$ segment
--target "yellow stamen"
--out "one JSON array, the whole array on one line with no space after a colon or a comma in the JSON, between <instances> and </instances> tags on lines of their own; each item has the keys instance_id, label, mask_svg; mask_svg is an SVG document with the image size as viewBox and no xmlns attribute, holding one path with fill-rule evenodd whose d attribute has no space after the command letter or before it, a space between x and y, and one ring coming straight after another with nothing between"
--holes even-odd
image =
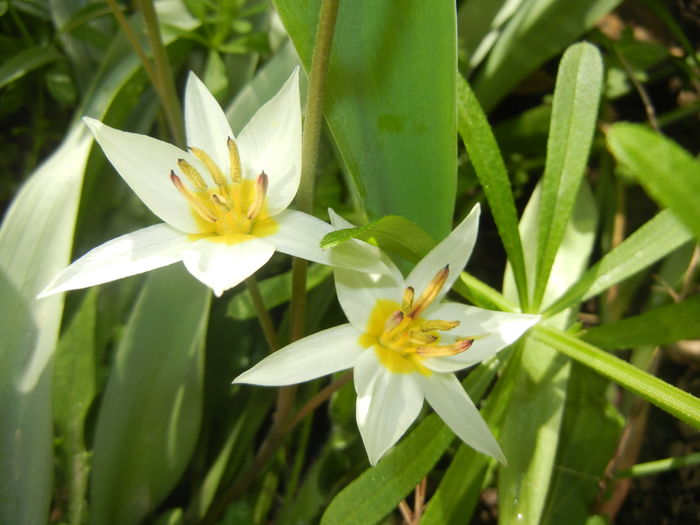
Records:
<instances>
[{"instance_id":1,"label":"yellow stamen","mask_svg":"<svg viewBox=\"0 0 700 525\"><path fill-rule=\"evenodd\" d=\"M209 210L201 202L183 183L179 177L171 169L170 179L177 189L190 204L197 213L207 222L214 223L217 221L217 217Z\"/></svg>"},{"instance_id":2,"label":"yellow stamen","mask_svg":"<svg viewBox=\"0 0 700 525\"><path fill-rule=\"evenodd\" d=\"M231 178L234 183L239 182L241 179L242 174L239 151L236 143L230 136L227 140L227 144L229 152L230 160L230 172Z\"/></svg>"},{"instance_id":3,"label":"yellow stamen","mask_svg":"<svg viewBox=\"0 0 700 525\"><path fill-rule=\"evenodd\" d=\"M420 326L420 330L424 332L441 331L448 331L453 329L461 323L457 321L429 320L421 323Z\"/></svg>"},{"instance_id":4,"label":"yellow stamen","mask_svg":"<svg viewBox=\"0 0 700 525\"><path fill-rule=\"evenodd\" d=\"M216 193L211 193L211 200L225 212L229 211L234 207L225 198Z\"/></svg>"},{"instance_id":5,"label":"yellow stamen","mask_svg":"<svg viewBox=\"0 0 700 525\"><path fill-rule=\"evenodd\" d=\"M405 289L402 301L401 308L404 312L409 312L411 311L414 298L414 289L410 286Z\"/></svg>"},{"instance_id":6,"label":"yellow stamen","mask_svg":"<svg viewBox=\"0 0 700 525\"><path fill-rule=\"evenodd\" d=\"M443 357L457 355L469 349L473 343L473 339L464 339L450 345L441 345L423 346L416 349L417 354L422 357Z\"/></svg>"},{"instance_id":7,"label":"yellow stamen","mask_svg":"<svg viewBox=\"0 0 700 525\"><path fill-rule=\"evenodd\" d=\"M388 316L384 325L384 332L389 332L393 331L396 327L400 325L401 322L404 318L404 314L402 310L397 310L392 313L389 317Z\"/></svg>"},{"instance_id":8,"label":"yellow stamen","mask_svg":"<svg viewBox=\"0 0 700 525\"><path fill-rule=\"evenodd\" d=\"M226 185L226 181L221 170L209 155L204 151L195 147L189 147L192 153L204 164L211 175L215 184L225 191Z\"/></svg>"},{"instance_id":9,"label":"yellow stamen","mask_svg":"<svg viewBox=\"0 0 700 525\"><path fill-rule=\"evenodd\" d=\"M207 189L207 185L197 170L192 166L184 159L178 159L178 165L181 170L198 190L203 191Z\"/></svg>"},{"instance_id":10,"label":"yellow stamen","mask_svg":"<svg viewBox=\"0 0 700 525\"><path fill-rule=\"evenodd\" d=\"M247 217L248 219L252 219L257 216L264 202L268 187L268 177L263 171L258 177L256 181L255 196L255 200L251 204L248 210Z\"/></svg>"},{"instance_id":11,"label":"yellow stamen","mask_svg":"<svg viewBox=\"0 0 700 525\"><path fill-rule=\"evenodd\" d=\"M440 270L429 284L428 284L418 300L414 305L410 313L410 316L415 318L430 305L437 296L443 287L449 275L449 265L447 265Z\"/></svg>"}]
</instances>

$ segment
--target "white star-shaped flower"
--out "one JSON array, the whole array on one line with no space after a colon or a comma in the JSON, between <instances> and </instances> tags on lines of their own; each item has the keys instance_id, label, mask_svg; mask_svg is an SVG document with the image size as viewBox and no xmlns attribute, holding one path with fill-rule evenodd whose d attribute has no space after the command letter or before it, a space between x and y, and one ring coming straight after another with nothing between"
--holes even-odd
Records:
<instances>
[{"instance_id":1,"label":"white star-shaped flower","mask_svg":"<svg viewBox=\"0 0 700 525\"><path fill-rule=\"evenodd\" d=\"M368 258L365 251L356 245L348 249L321 250L318 243L333 227L306 213L287 209L296 193L300 182L301 152L301 116L297 68L277 94L258 111L236 138L222 109L201 81L192 72L188 79L185 97L185 124L189 152L147 136L120 131L89 118L84 118L111 163L142 201L164 222L118 237L90 251L59 274L38 297L107 282L182 261L189 272L219 295L248 277L269 260L275 250L320 263L383 272L376 260Z\"/></svg>"},{"instance_id":2,"label":"white star-shaped flower","mask_svg":"<svg viewBox=\"0 0 700 525\"><path fill-rule=\"evenodd\" d=\"M477 234L479 211L478 205L457 228L420 261L405 279L391 261L377 250L374 255L392 270L388 275L371 274L335 268L337 296L350 323L322 331L291 344L268 357L236 378L233 382L277 386L299 383L349 368L354 368L354 381L357 394L356 415L358 425L371 465L375 464L404 433L418 415L425 399L452 430L465 442L477 450L505 462L503 454L485 422L453 373L481 362L516 340L540 319L538 315L498 312L441 300L453 284L471 254ZM334 226L345 227L353 226L336 216L332 216Z\"/></svg>"}]
</instances>

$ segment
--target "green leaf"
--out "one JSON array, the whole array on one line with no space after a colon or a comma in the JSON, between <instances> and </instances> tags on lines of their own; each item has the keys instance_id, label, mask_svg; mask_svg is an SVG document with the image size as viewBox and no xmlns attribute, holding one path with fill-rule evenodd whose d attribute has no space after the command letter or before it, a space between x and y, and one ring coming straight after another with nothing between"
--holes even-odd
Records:
<instances>
[{"instance_id":1,"label":"green leaf","mask_svg":"<svg viewBox=\"0 0 700 525\"><path fill-rule=\"evenodd\" d=\"M608 146L620 163L630 170L644 188L656 201L672 210L676 215L694 234L696 238L700 238L700 163L675 142L640 125L627 123L620 123L612 125L607 136Z\"/></svg>"},{"instance_id":2,"label":"green leaf","mask_svg":"<svg viewBox=\"0 0 700 525\"><path fill-rule=\"evenodd\" d=\"M202 413L203 340L207 322L210 291L187 273L183 266L178 264L155 271L150 274L130 317L126 330L117 350L115 360L100 409L96 432L91 483L91 524L138 524L167 495L184 471L197 440Z\"/></svg>"},{"instance_id":3,"label":"green leaf","mask_svg":"<svg viewBox=\"0 0 700 525\"><path fill-rule=\"evenodd\" d=\"M664 210L641 227L584 273L582 278L546 309L546 314L550 315L577 304L596 295L656 262L692 239L692 235L669 210ZM658 242L663 237L663 243Z\"/></svg>"},{"instance_id":4,"label":"green leaf","mask_svg":"<svg viewBox=\"0 0 700 525\"><path fill-rule=\"evenodd\" d=\"M24 75L47 64L61 59L62 57L53 47L39 46L29 48L25 49L5 60L0 67L0 88L2 88L24 76Z\"/></svg>"},{"instance_id":5,"label":"green leaf","mask_svg":"<svg viewBox=\"0 0 700 525\"><path fill-rule=\"evenodd\" d=\"M416 262L428 253L436 244L435 240L421 228L411 221L400 216L389 215L363 226L338 230L328 233L321 241L319 246L323 249L329 249L342 244L352 239L360 239L380 247L384 250L400 256L410 261Z\"/></svg>"},{"instance_id":6,"label":"green leaf","mask_svg":"<svg viewBox=\"0 0 700 525\"><path fill-rule=\"evenodd\" d=\"M394 3L372 0L340 2L327 81L326 120L347 168L372 220L388 214L396 214L410 219L437 239L443 238L450 231L456 190L456 111L455 104L456 66L456 18L454 1L445 0L434 1L410 0L403 1L399 13ZM275 6L308 72L318 19L320 1L275 0Z\"/></svg>"},{"instance_id":7,"label":"green leaf","mask_svg":"<svg viewBox=\"0 0 700 525\"><path fill-rule=\"evenodd\" d=\"M660 345L686 339L700 339L700 295L696 295L680 303L673 303L649 310L637 316L589 329L584 336L585 341L604 349L610 350L650 345Z\"/></svg>"},{"instance_id":8,"label":"green leaf","mask_svg":"<svg viewBox=\"0 0 700 525\"><path fill-rule=\"evenodd\" d=\"M458 131L463 141L487 199L513 271L521 306L524 311L528 311L528 289L522 245L518 229L518 218L507 172L495 138L482 109L468 84L462 77L458 75L457 84L458 118Z\"/></svg>"},{"instance_id":9,"label":"green leaf","mask_svg":"<svg viewBox=\"0 0 700 525\"><path fill-rule=\"evenodd\" d=\"M556 454L560 444L560 431L565 412L564 402L568 386L570 367L569 360L548 346L527 337L520 351L518 375L513 378L514 390L509 400L501 433L501 445L510 465L501 467L499 474L499 517L505 523L539 523L543 514L555 466ZM544 298L556 297L583 273L595 239L596 223L595 204L586 182L580 188L574 208L563 234L563 239L552 266L552 276L544 292ZM534 240L538 238L542 193L539 186L534 192L523 214L520 226L521 235L526 249L526 262L529 272L534 265ZM569 325L572 313L566 312L557 317L543 321L561 327ZM515 296L512 274L508 269L504 286L506 297Z\"/></svg>"},{"instance_id":10,"label":"green leaf","mask_svg":"<svg viewBox=\"0 0 700 525\"><path fill-rule=\"evenodd\" d=\"M84 515L86 508L86 494L89 470L88 454L84 444L85 420L97 389L95 332L97 301L97 288L93 288L86 295L79 309L57 345L53 379L53 409L56 428L61 439L60 445L65 473L65 482L68 488L68 519L71 524L80 524L84 522Z\"/></svg>"},{"instance_id":11,"label":"green leaf","mask_svg":"<svg viewBox=\"0 0 700 525\"><path fill-rule=\"evenodd\" d=\"M620 385L624 388L666 411L695 428L700 428L700 400L694 396L600 349L581 340L570 334L540 325L534 328L531 332L532 337L550 346L560 352L574 359Z\"/></svg>"},{"instance_id":12,"label":"green leaf","mask_svg":"<svg viewBox=\"0 0 700 525\"><path fill-rule=\"evenodd\" d=\"M290 271L264 280L258 284L267 310L290 301L291 295L292 273ZM229 303L227 309L227 316L240 321L257 318L257 314L249 291L246 289L236 294ZM307 278L307 291L311 290L326 280L332 273L332 267L317 264L309 266Z\"/></svg>"},{"instance_id":13,"label":"green leaf","mask_svg":"<svg viewBox=\"0 0 700 525\"><path fill-rule=\"evenodd\" d=\"M591 28L607 13L616 7L622 0L590 0L582 2L562 2L558 0L528 0L521 3L519 8L503 30L473 83L474 90L485 111L489 112L506 95L530 74ZM483 2L490 2L493 0L477 0Z\"/></svg>"},{"instance_id":14,"label":"green leaf","mask_svg":"<svg viewBox=\"0 0 700 525\"><path fill-rule=\"evenodd\" d=\"M7 458L0 462L0 522L33 525L47 523L53 466L51 457L52 441L51 391L52 358L63 308L63 296L54 296L37 301L36 296L51 279L68 263L83 171L92 140L82 128L70 133L58 150L33 173L10 205L0 229L0 311L2 320L0 338L0 404L3 408L3 416L0 420L0 458Z\"/></svg>"},{"instance_id":15,"label":"green leaf","mask_svg":"<svg viewBox=\"0 0 700 525\"><path fill-rule=\"evenodd\" d=\"M571 214L586 166L594 132L602 86L602 59L596 48L586 42L569 47L562 59L557 77L547 149L547 160L543 177L537 248L537 269L532 304L537 308L541 303L555 257Z\"/></svg>"}]
</instances>

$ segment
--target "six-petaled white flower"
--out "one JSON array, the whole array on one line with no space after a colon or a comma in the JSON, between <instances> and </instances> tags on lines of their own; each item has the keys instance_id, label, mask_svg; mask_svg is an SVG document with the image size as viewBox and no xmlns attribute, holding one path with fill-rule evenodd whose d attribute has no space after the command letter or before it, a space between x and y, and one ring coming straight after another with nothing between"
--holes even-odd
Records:
<instances>
[{"instance_id":1,"label":"six-petaled white flower","mask_svg":"<svg viewBox=\"0 0 700 525\"><path fill-rule=\"evenodd\" d=\"M291 344L268 357L236 378L233 382L275 386L298 383L349 368L354 368L354 383L357 394L356 415L358 426L371 464L375 464L403 434L418 415L425 399L453 431L465 442L478 450L505 462L503 454L485 422L453 373L482 361L516 340L540 318L536 315L497 312L451 302L441 302L469 258L477 235L479 211L478 205L457 228L420 261L405 280L390 260L377 250L374 255L391 269L390 274L380 275L335 268L337 296L350 323L322 331ZM334 226L353 226L333 215Z\"/></svg>"},{"instance_id":2,"label":"six-petaled white flower","mask_svg":"<svg viewBox=\"0 0 700 525\"><path fill-rule=\"evenodd\" d=\"M189 272L219 295L249 276L269 260L275 250L321 263L382 272L374 260L366 258L359 248L322 251L318 246L322 237L333 229L330 225L310 215L287 209L299 187L301 158L301 115L297 69L278 93L259 110L236 139L223 111L201 81L192 73L188 79L185 97L185 125L189 152L147 136L119 131L90 118L84 119L113 166L144 203L164 222L124 235L95 248L69 266L48 285L40 296L96 285L182 261Z\"/></svg>"}]
</instances>

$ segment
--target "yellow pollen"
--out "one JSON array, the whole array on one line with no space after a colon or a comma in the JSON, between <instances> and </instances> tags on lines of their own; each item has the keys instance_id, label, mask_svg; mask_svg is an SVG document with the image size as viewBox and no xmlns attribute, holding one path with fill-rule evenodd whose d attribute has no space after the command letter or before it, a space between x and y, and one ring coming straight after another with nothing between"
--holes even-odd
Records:
<instances>
[{"instance_id":1,"label":"yellow pollen","mask_svg":"<svg viewBox=\"0 0 700 525\"><path fill-rule=\"evenodd\" d=\"M191 234L191 238L196 239L200 238L232 244L244 241L253 237L263 237L271 235L277 231L279 225L269 214L267 204L268 176L263 172L254 180L242 178L237 146L230 137L227 142L231 158L231 183L227 182L221 170L207 153L200 149L191 146L190 151L205 165L216 187L209 187L200 173L189 163L183 159L178 160L178 167L196 189L190 189L172 170L170 174L171 182L190 205L193 217L199 229L199 233Z\"/></svg>"}]
</instances>

